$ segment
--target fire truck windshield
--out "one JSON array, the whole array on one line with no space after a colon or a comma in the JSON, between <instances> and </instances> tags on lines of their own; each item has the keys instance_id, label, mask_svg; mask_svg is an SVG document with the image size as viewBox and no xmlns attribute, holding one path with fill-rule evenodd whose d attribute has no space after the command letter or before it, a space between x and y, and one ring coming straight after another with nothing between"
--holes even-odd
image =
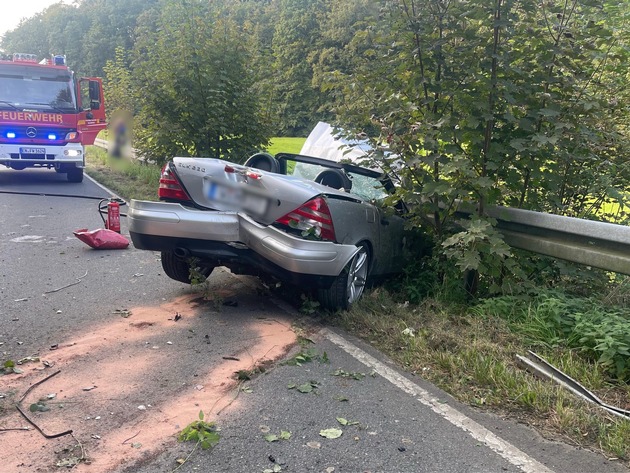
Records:
<instances>
[{"instance_id":1,"label":"fire truck windshield","mask_svg":"<svg viewBox=\"0 0 630 473\"><path fill-rule=\"evenodd\" d=\"M69 113L77 109L75 93L71 74L56 70L43 70L39 68L9 65L0 65L0 109L5 108L24 110L53 110L60 113Z\"/></svg>"}]
</instances>

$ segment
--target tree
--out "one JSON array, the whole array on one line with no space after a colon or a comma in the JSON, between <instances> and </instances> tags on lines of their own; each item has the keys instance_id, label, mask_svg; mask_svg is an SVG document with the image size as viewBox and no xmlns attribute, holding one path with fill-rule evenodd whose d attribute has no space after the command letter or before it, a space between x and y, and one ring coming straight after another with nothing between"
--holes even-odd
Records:
<instances>
[{"instance_id":1,"label":"tree","mask_svg":"<svg viewBox=\"0 0 630 473\"><path fill-rule=\"evenodd\" d=\"M628 148L621 139L619 123L610 120L608 84L621 83L619 73L627 55L621 44L623 37L608 28L608 13L589 0L547 1L541 9L539 2L527 0L472 0L456 2L444 0L383 0L376 16L355 21L353 39L326 54L340 57L324 73L323 87L336 93L338 122L351 131L378 130L375 147L386 145L396 158L378 158L378 163L398 174L402 183L398 194L414 207L412 223L431 229L437 243L462 271L481 271L491 284L502 282L507 273L518 270L507 257L509 252L483 211L488 204L503 204L584 217L603 200L618 198L628 186ZM463 232L453 227L455 207L462 202L477 206L479 216L472 222L463 222ZM340 11L344 2L334 1Z\"/></svg>"},{"instance_id":2,"label":"tree","mask_svg":"<svg viewBox=\"0 0 630 473\"><path fill-rule=\"evenodd\" d=\"M275 6L277 10L274 20L275 24L272 43L273 59L272 68L274 106L278 130L281 135L297 136L307 134L318 121L317 112L320 103L319 96L312 83L313 77L312 69L307 59L310 53L317 48L319 33L317 18L321 13L325 2L317 0L279 0Z\"/></svg>"},{"instance_id":3,"label":"tree","mask_svg":"<svg viewBox=\"0 0 630 473\"><path fill-rule=\"evenodd\" d=\"M133 52L132 79L139 110L136 120L141 125L136 128L137 141L133 144L145 155L160 160L176 155L204 156L221 158L229 156L231 160L242 160L268 142L268 129L261 115L258 96L252 91L253 73L248 67L250 56L246 47L248 40L240 25L235 22L227 6L218 1L210 3L191 0L163 2L160 10L144 15Z\"/></svg>"}]
</instances>

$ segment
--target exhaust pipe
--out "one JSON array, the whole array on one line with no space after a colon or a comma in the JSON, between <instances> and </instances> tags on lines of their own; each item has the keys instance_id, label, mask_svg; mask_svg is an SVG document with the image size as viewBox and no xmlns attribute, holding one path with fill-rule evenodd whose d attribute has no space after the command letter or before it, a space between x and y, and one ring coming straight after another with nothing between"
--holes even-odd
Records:
<instances>
[{"instance_id":1,"label":"exhaust pipe","mask_svg":"<svg viewBox=\"0 0 630 473\"><path fill-rule=\"evenodd\" d=\"M190 257L190 252L188 249L180 247L178 247L174 249L174 253L177 257L182 259Z\"/></svg>"}]
</instances>

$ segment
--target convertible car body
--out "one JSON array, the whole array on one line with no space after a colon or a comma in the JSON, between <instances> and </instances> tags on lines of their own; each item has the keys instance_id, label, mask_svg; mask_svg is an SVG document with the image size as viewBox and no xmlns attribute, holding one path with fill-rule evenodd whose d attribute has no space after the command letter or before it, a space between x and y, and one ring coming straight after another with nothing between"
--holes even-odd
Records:
<instances>
[{"instance_id":1,"label":"convertible car body","mask_svg":"<svg viewBox=\"0 0 630 473\"><path fill-rule=\"evenodd\" d=\"M212 158L174 158L163 169L158 192L161 202L131 200L128 216L130 234L135 248L161 252L163 269L170 278L186 283L190 282L190 265L194 264L202 275L208 276L216 266L226 266L234 273L270 277L297 285L305 291L314 293L323 307L331 310L346 309L361 296L367 280L399 272L403 262L403 219L397 215L386 215L378 204L394 186L382 173L347 163L340 163L314 157L282 153L275 156L258 152L243 165Z\"/></svg>"}]
</instances>

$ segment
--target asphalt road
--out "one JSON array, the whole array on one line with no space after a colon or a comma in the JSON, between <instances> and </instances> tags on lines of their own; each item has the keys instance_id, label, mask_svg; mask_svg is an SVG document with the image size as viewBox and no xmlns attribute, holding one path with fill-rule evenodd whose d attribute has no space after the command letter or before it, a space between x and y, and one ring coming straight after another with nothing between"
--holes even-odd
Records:
<instances>
[{"instance_id":1,"label":"asphalt road","mask_svg":"<svg viewBox=\"0 0 630 473\"><path fill-rule=\"evenodd\" d=\"M203 293L168 279L162 271L157 254L133 249L94 251L73 236L74 229L103 227L97 211L98 199L109 194L87 179L81 184L66 183L65 176L47 170L13 171L0 169L0 362L37 356L19 366L24 373L0 376L0 429L31 427L28 431L0 431L0 473L58 471L58 466L74 466L75 471L145 473L179 471L184 472L488 472L619 472L628 470L598 454L543 439L531 428L465 407L425 381L401 372L381 354L347 334L316 325L285 302L274 299L255 279L235 276L216 269ZM194 443L177 443L175 435L196 418L200 410L220 428L221 439L214 449L193 451ZM25 392L41 380L22 402L25 406L54 393L54 400L45 401L50 411L29 413L31 421L48 434L72 428L73 434L46 440L14 408ZM312 359L300 366L281 362L291 358L301 349L308 349ZM321 430L340 429L343 435L333 439L321 437ZM270 442L264 436L289 431L291 438ZM296 331L314 342L302 348L296 344ZM310 384L312 392L302 393L296 387ZM251 375L251 379L237 380L237 371Z\"/></svg>"}]
</instances>

